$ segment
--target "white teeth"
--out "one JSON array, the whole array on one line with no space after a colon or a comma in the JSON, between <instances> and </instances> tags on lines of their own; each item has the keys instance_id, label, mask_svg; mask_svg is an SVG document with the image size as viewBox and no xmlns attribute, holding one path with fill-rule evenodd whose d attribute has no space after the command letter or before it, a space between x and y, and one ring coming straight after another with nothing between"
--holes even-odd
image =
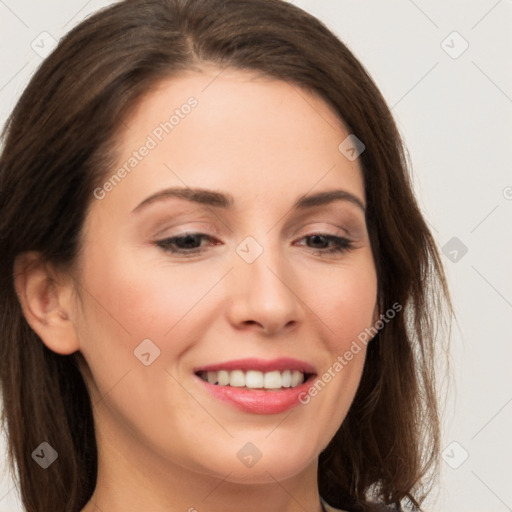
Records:
<instances>
[{"instance_id":1,"label":"white teeth","mask_svg":"<svg viewBox=\"0 0 512 512\"><path fill-rule=\"evenodd\" d=\"M230 371L222 370L217 371L212 371L202 372L199 374L202 379L214 385L238 387L246 387L250 389L275 389L295 387L304 382L304 373L298 370L291 370L263 372L255 370L249 370L245 372L241 370L234 370Z\"/></svg>"},{"instance_id":2,"label":"white teeth","mask_svg":"<svg viewBox=\"0 0 512 512\"><path fill-rule=\"evenodd\" d=\"M213 372L218 374L218 384L222 386L224 386L229 385L230 377L229 372L222 370L221 371L215 372Z\"/></svg>"},{"instance_id":3,"label":"white teeth","mask_svg":"<svg viewBox=\"0 0 512 512\"><path fill-rule=\"evenodd\" d=\"M291 387L291 371L289 370L285 370L281 375L281 381L282 387Z\"/></svg>"},{"instance_id":4,"label":"white teeth","mask_svg":"<svg viewBox=\"0 0 512 512\"><path fill-rule=\"evenodd\" d=\"M246 372L245 377L245 383L246 387L251 388L262 388L264 384L263 372L259 371L251 370Z\"/></svg>"},{"instance_id":5,"label":"white teeth","mask_svg":"<svg viewBox=\"0 0 512 512\"><path fill-rule=\"evenodd\" d=\"M291 387L295 387L303 383L304 379L304 375L300 371L294 370L291 375Z\"/></svg>"},{"instance_id":6,"label":"white teeth","mask_svg":"<svg viewBox=\"0 0 512 512\"><path fill-rule=\"evenodd\" d=\"M264 378L264 387L268 389L277 389L282 387L281 384L281 373L278 371L271 371L273 372L269 372L265 373Z\"/></svg>"},{"instance_id":7,"label":"white teeth","mask_svg":"<svg viewBox=\"0 0 512 512\"><path fill-rule=\"evenodd\" d=\"M245 379L244 372L240 370L232 370L230 374L230 378L229 385L233 387L244 387L245 385Z\"/></svg>"}]
</instances>

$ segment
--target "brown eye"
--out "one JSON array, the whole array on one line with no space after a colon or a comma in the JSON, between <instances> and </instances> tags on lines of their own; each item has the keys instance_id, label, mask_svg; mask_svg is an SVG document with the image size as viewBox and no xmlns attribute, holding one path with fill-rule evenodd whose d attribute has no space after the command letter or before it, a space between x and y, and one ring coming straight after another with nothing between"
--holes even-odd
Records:
<instances>
[{"instance_id":1,"label":"brown eye","mask_svg":"<svg viewBox=\"0 0 512 512\"><path fill-rule=\"evenodd\" d=\"M213 241L214 239L208 235L201 233L186 233L182 235L171 237L156 242L157 245L167 252L178 254L196 254L205 250L201 243L202 240L208 240Z\"/></svg>"},{"instance_id":2,"label":"brown eye","mask_svg":"<svg viewBox=\"0 0 512 512\"><path fill-rule=\"evenodd\" d=\"M342 253L348 251L353 247L353 243L346 238L328 234L316 233L304 237L302 238L312 241L306 245L317 252L324 253Z\"/></svg>"}]
</instances>

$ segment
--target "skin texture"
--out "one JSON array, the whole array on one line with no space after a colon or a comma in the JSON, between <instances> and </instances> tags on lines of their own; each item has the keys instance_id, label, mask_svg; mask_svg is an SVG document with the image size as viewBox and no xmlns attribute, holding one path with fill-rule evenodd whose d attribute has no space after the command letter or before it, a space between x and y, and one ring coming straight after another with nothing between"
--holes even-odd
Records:
<instances>
[{"instance_id":1,"label":"skin texture","mask_svg":"<svg viewBox=\"0 0 512 512\"><path fill-rule=\"evenodd\" d=\"M268 359L291 357L310 362L321 376L377 316L377 280L363 210L346 200L298 212L291 209L298 196L336 189L348 191L365 203L364 183L358 161L350 162L337 147L350 134L324 101L294 85L242 71L204 67L163 82L140 103L119 135L119 166L123 165L161 123L192 96L199 102L103 199L93 199L83 228L84 248L70 274L37 264L36 255L26 255L18 261L17 289L28 321L49 348L63 354L81 351L87 363L84 373L93 403L99 455L98 487L84 512L153 511L321 511L317 485L317 458L343 422L359 384L365 356L364 347L309 403L278 414L250 414L210 396L192 371L198 366L249 357ZM233 195L232 210L167 197L133 211L144 199L168 187L201 187ZM163 250L156 242L188 231L210 235L215 242L199 239L204 251L191 257ZM347 238L354 243L349 251L327 255L324 242L304 237L318 232ZM147 367L134 356L134 349L147 338L160 349L160 356ZM251 263L245 262L235 249L249 235L264 251ZM245 467L236 454L249 441L263 454L255 466Z\"/></svg>"}]
</instances>

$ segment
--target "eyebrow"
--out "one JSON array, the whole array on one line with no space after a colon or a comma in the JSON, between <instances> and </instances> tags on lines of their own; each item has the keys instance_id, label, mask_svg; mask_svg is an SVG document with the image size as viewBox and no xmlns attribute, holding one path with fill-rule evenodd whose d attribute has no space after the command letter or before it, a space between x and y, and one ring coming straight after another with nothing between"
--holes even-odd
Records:
<instances>
[{"instance_id":1,"label":"eyebrow","mask_svg":"<svg viewBox=\"0 0 512 512\"><path fill-rule=\"evenodd\" d=\"M182 199L203 205L228 209L232 208L234 204L233 196L212 190L200 188L169 188L160 191L143 200L140 204L133 209L132 213L136 212L153 203L172 198ZM346 201L356 205L365 213L365 206L363 201L353 194L345 190L339 189L310 194L300 196L293 205L291 209L301 210L329 204L335 201Z\"/></svg>"}]
</instances>

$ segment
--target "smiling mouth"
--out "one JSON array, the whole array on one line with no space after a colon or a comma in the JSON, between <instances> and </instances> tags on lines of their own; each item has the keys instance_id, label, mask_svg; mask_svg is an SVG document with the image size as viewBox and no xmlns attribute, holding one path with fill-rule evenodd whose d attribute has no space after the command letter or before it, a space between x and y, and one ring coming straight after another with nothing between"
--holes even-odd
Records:
<instances>
[{"instance_id":1,"label":"smiling mouth","mask_svg":"<svg viewBox=\"0 0 512 512\"><path fill-rule=\"evenodd\" d=\"M198 371L194 373L207 383L214 385L259 390L277 390L294 388L299 386L315 375L298 370L285 370L281 371L277 370L266 372L255 370L219 370L217 371Z\"/></svg>"}]
</instances>

